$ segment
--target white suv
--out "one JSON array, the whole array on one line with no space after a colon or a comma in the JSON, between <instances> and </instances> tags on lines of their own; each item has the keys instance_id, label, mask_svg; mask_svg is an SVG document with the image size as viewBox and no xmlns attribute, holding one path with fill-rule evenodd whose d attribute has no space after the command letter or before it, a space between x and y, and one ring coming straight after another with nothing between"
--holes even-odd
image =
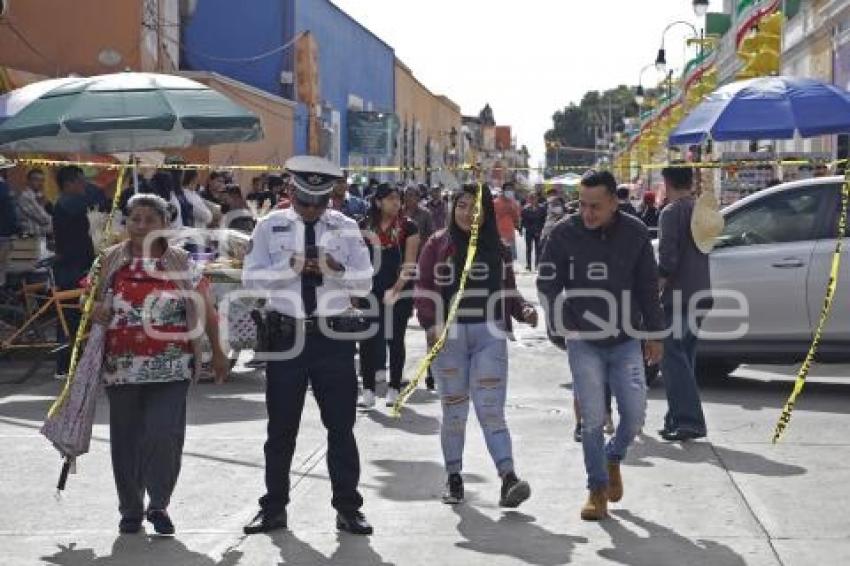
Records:
<instances>
[{"instance_id":1,"label":"white suv","mask_svg":"<svg viewBox=\"0 0 850 566\"><path fill-rule=\"evenodd\" d=\"M744 321L749 325L743 336L736 339L701 339L698 346L699 372L704 377L728 376L740 363L792 363L802 360L807 353L824 301L836 239L836 232L843 177L826 177L785 183L759 192L734 203L722 211L726 225L718 244L711 254L712 286L714 290L734 290L746 298L748 317L724 318L717 309L707 316L702 328L704 332L718 333L730 331ZM843 234L844 244L839 282L830 317L822 338L818 359L827 362L850 362L850 232ZM719 298L715 309L734 306L728 299Z\"/></svg>"}]
</instances>

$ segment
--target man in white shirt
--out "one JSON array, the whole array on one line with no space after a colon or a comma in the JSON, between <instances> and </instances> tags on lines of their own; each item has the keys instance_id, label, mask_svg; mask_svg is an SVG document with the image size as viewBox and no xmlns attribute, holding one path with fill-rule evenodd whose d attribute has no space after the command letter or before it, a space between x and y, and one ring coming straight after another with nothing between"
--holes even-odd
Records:
<instances>
[{"instance_id":1,"label":"man in white shirt","mask_svg":"<svg viewBox=\"0 0 850 566\"><path fill-rule=\"evenodd\" d=\"M274 211L260 220L253 233L243 267L243 285L266 301L266 314L259 319L258 337L263 336L270 355L266 370L267 380L268 437L265 445L266 493L260 500L260 511L244 529L246 535L286 528L290 469L308 382L311 386L328 433L328 466L333 494L332 505L337 511L337 528L355 534L372 535L372 528L360 511L363 501L357 490L360 470L358 449L353 432L358 390L354 363L355 339L344 339L355 317L350 316L352 299L366 296L371 288L373 271L368 252L356 222L337 211L327 209L334 180L344 177L342 171L325 159L298 155L287 161L286 168L292 175L295 187L291 208Z\"/></svg>"}]
</instances>

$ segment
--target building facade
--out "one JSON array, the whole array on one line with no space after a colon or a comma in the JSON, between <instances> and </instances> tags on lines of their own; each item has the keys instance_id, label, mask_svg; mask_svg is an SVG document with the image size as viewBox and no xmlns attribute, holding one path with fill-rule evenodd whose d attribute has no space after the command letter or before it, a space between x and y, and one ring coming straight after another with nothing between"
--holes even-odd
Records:
<instances>
[{"instance_id":1,"label":"building facade","mask_svg":"<svg viewBox=\"0 0 850 566\"><path fill-rule=\"evenodd\" d=\"M255 0L249 3L236 3L226 0L207 0L198 4L193 16L185 21L184 34L183 65L185 69L211 71L233 78L297 103L293 131L293 146L296 153L306 153L310 147L310 128L316 128L313 134L320 140L317 153L345 166L388 165L395 160L390 147L385 155L361 155L349 149L348 112L369 111L391 114L395 111L395 56L392 48L328 0ZM308 31L316 47L314 72L318 85L317 101L309 104L298 90L299 61L296 55L296 42Z\"/></svg>"},{"instance_id":2,"label":"building facade","mask_svg":"<svg viewBox=\"0 0 850 566\"><path fill-rule=\"evenodd\" d=\"M399 122L399 128L396 145L396 165L402 169L399 180L428 184L442 183L452 189L459 184L454 170L463 162L459 141L461 130L461 116L460 107L445 96L436 95L415 78L410 68L396 58L395 69L395 109Z\"/></svg>"}]
</instances>

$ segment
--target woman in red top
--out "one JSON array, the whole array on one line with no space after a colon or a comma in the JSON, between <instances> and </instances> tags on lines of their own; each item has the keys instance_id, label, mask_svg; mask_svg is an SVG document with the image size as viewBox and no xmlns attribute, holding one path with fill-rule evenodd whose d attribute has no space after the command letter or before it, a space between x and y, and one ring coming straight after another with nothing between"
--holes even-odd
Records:
<instances>
[{"instance_id":1,"label":"woman in red top","mask_svg":"<svg viewBox=\"0 0 850 566\"><path fill-rule=\"evenodd\" d=\"M223 382L229 369L229 363L220 345L217 316L206 281L184 251L170 246L164 238L151 237L152 231L167 229L168 203L156 195L140 194L132 197L127 204L129 241L114 246L105 252L101 265L103 281L93 316L94 322L107 326L102 375L110 402L110 440L114 477L118 493L121 518L118 529L123 533L135 533L141 529L143 514L160 535L174 534L174 527L166 510L179 474L186 423L186 402L188 386L200 364L200 344L190 331L202 323L213 347L213 366L218 384ZM148 507L144 509L144 492L149 496Z\"/></svg>"},{"instance_id":2,"label":"woman in red top","mask_svg":"<svg viewBox=\"0 0 850 566\"><path fill-rule=\"evenodd\" d=\"M390 378L386 401L387 406L393 406L399 395L406 354L404 342L408 319L412 316L413 304L411 283L414 275L419 244L418 227L413 221L401 214L401 199L399 189L389 184L385 183L378 186L368 213L361 226L366 237L375 270L372 291L366 299L369 311L376 315L373 319L377 326L377 333L360 343L360 364L364 390L361 406L372 408L375 402L375 373L385 367L387 345L390 351Z\"/></svg>"}]
</instances>

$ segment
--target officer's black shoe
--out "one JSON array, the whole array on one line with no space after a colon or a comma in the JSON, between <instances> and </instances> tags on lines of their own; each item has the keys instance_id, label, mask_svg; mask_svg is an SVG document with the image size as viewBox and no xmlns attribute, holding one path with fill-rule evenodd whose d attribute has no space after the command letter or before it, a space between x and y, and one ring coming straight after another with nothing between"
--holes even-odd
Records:
<instances>
[{"instance_id":1,"label":"officer's black shoe","mask_svg":"<svg viewBox=\"0 0 850 566\"><path fill-rule=\"evenodd\" d=\"M260 510L252 520L248 524L243 527L243 532L247 535L262 533L282 529L286 529L287 525L287 516L286 509L277 514L267 514L264 510Z\"/></svg>"},{"instance_id":2,"label":"officer's black shoe","mask_svg":"<svg viewBox=\"0 0 850 566\"><path fill-rule=\"evenodd\" d=\"M141 530L142 526L142 519L134 517L122 517L119 523L119 532L122 534L133 534L137 533Z\"/></svg>"},{"instance_id":3,"label":"officer's black shoe","mask_svg":"<svg viewBox=\"0 0 850 566\"><path fill-rule=\"evenodd\" d=\"M357 535L369 535L373 534L373 528L368 522L362 512L358 511L351 511L349 512L340 512L337 514L336 525L338 529L344 531Z\"/></svg>"},{"instance_id":4,"label":"officer's black shoe","mask_svg":"<svg viewBox=\"0 0 850 566\"><path fill-rule=\"evenodd\" d=\"M147 520L152 523L156 534L169 536L175 534L175 528L166 511L153 509L148 511L146 515Z\"/></svg>"}]
</instances>

